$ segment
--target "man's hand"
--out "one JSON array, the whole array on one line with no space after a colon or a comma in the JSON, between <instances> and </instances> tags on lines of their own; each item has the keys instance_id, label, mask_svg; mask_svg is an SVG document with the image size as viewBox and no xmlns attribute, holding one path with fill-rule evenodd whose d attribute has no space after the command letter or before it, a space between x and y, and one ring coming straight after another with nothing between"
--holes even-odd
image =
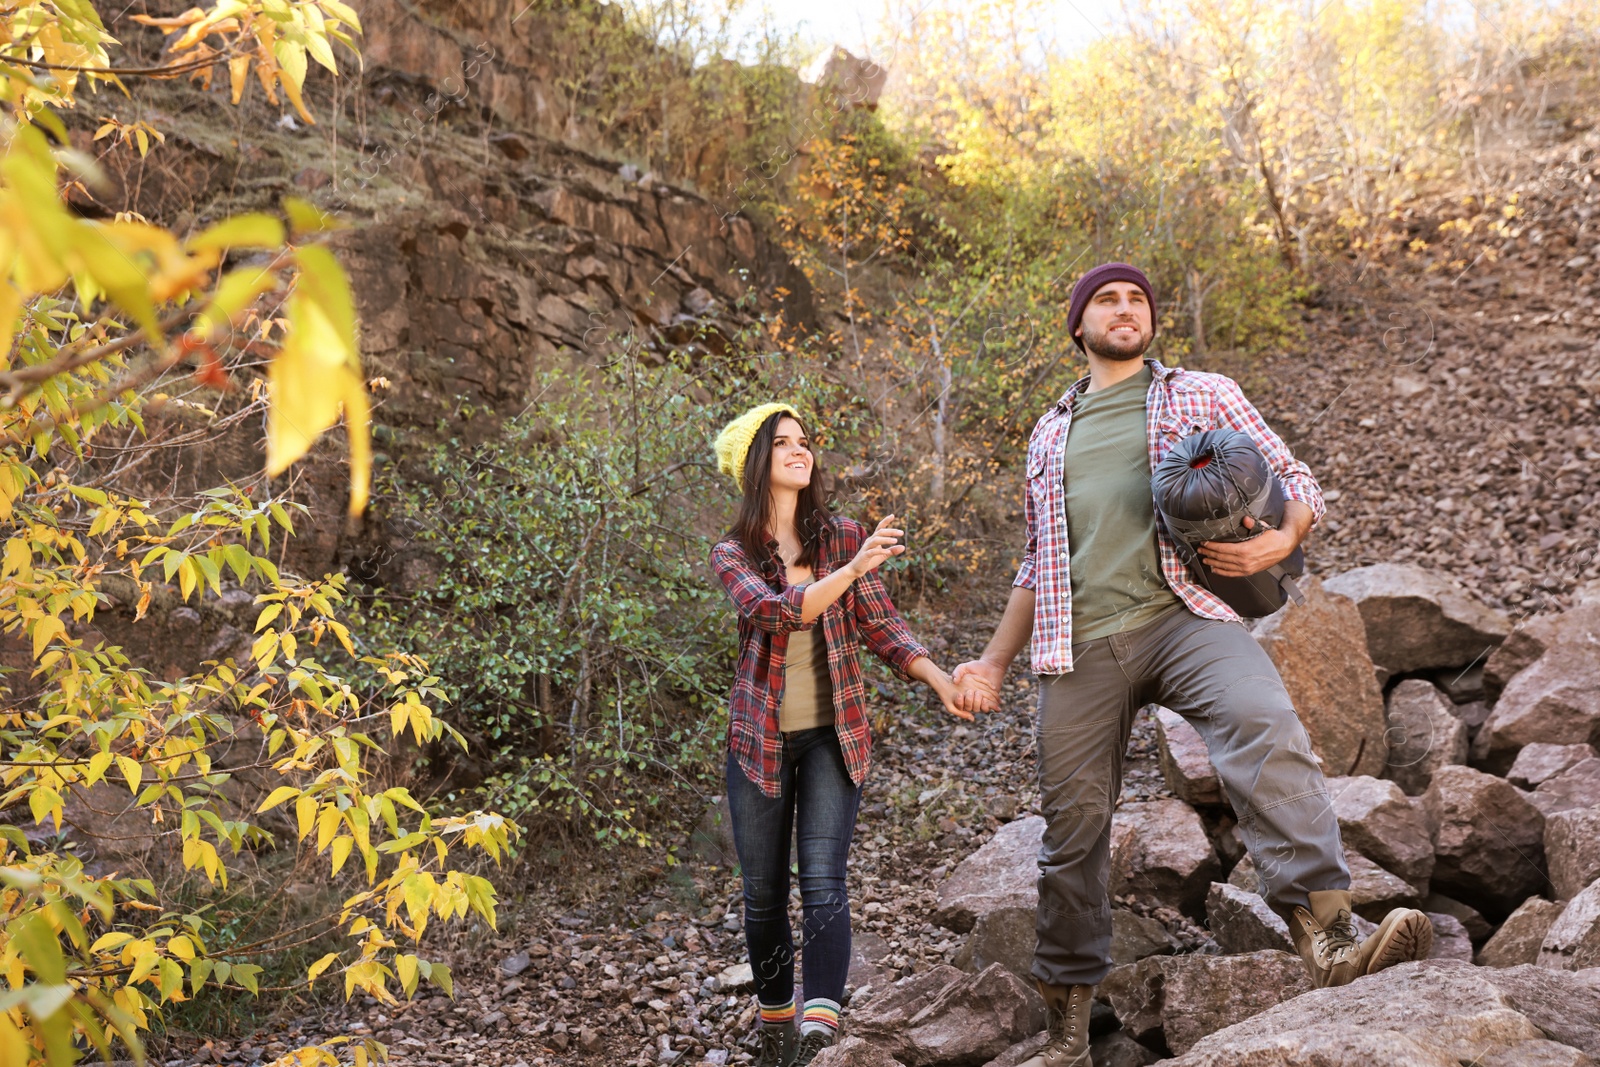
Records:
<instances>
[{"instance_id":1,"label":"man's hand","mask_svg":"<svg viewBox=\"0 0 1600 1067\"><path fill-rule=\"evenodd\" d=\"M950 676L939 670L929 683L941 700L947 712L957 718L970 722L974 717L971 711L963 707L961 701L962 690L956 686Z\"/></svg>"},{"instance_id":2,"label":"man's hand","mask_svg":"<svg viewBox=\"0 0 1600 1067\"><path fill-rule=\"evenodd\" d=\"M1298 538L1282 530L1269 529L1247 540L1238 542L1202 542L1199 547L1200 554L1212 571L1219 576L1233 578L1247 577L1265 570L1287 558L1298 545ZM1254 529L1254 519L1247 516L1243 521L1246 529ZM956 673L959 680L960 668Z\"/></svg>"},{"instance_id":3,"label":"man's hand","mask_svg":"<svg viewBox=\"0 0 1600 1067\"><path fill-rule=\"evenodd\" d=\"M953 679L958 689L959 707L968 712L991 712L1000 710L999 691L1006 670L1003 666L980 658L960 664L955 669Z\"/></svg>"}]
</instances>

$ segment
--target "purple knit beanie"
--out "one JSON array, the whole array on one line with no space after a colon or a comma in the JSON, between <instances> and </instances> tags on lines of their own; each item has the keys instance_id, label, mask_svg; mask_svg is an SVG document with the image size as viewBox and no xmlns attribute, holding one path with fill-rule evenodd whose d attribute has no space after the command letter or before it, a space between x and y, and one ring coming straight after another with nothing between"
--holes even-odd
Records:
<instances>
[{"instance_id":1,"label":"purple knit beanie","mask_svg":"<svg viewBox=\"0 0 1600 1067\"><path fill-rule=\"evenodd\" d=\"M1067 326L1070 336L1080 350L1084 350L1083 339L1076 333L1090 298L1101 288L1109 282L1122 281L1137 285L1144 293L1149 304L1153 331L1157 322L1156 303L1152 287L1146 275L1138 268L1124 262L1110 262L1094 267L1081 276L1072 289Z\"/></svg>"}]
</instances>

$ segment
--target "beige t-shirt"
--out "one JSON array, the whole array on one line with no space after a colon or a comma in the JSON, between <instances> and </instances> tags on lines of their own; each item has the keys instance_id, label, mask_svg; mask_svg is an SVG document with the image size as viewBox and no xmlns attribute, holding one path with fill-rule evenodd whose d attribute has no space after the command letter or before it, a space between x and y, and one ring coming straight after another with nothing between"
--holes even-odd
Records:
<instances>
[{"instance_id":1,"label":"beige t-shirt","mask_svg":"<svg viewBox=\"0 0 1600 1067\"><path fill-rule=\"evenodd\" d=\"M807 629L790 632L785 659L785 682L779 717L780 731L786 733L834 724L833 694L827 661L827 647L820 621Z\"/></svg>"}]
</instances>

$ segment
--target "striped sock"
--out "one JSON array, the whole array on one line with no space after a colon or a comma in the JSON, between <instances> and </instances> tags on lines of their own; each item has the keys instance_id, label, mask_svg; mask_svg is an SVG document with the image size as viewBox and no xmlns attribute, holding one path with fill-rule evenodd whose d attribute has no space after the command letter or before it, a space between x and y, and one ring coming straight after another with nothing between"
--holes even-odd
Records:
<instances>
[{"instance_id":1,"label":"striped sock","mask_svg":"<svg viewBox=\"0 0 1600 1067\"><path fill-rule=\"evenodd\" d=\"M782 1005L771 1006L758 1003L760 1008L760 1021L763 1026L781 1026L794 1021L796 1016L796 1004L792 997Z\"/></svg>"},{"instance_id":2,"label":"striped sock","mask_svg":"<svg viewBox=\"0 0 1600 1067\"><path fill-rule=\"evenodd\" d=\"M840 1004L832 1000L820 998L806 1000L801 1026L801 1036L821 1031L829 1035L835 1034L839 1028L841 1008Z\"/></svg>"}]
</instances>

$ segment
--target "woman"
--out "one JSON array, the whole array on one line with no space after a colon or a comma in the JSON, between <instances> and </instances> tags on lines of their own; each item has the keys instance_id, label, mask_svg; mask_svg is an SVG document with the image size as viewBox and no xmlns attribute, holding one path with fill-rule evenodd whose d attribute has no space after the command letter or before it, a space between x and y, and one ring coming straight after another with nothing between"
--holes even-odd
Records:
<instances>
[{"instance_id":1,"label":"woman","mask_svg":"<svg viewBox=\"0 0 1600 1067\"><path fill-rule=\"evenodd\" d=\"M732 531L712 549L712 564L738 609L741 647L731 699L727 783L733 834L743 875L746 938L761 1014L759 1067L807 1065L835 1036L850 957L850 919L844 871L872 743L857 649L863 643L901 676L930 684L953 715L970 720L958 707L959 691L910 633L888 597L877 567L905 550L889 515L869 537L859 522L830 515L807 436L794 409L781 403L758 406L726 426L715 443L720 468L738 483L743 496ZM790 836L796 830L804 926L804 1006L797 1020L794 992L794 941L788 917Z\"/></svg>"}]
</instances>

